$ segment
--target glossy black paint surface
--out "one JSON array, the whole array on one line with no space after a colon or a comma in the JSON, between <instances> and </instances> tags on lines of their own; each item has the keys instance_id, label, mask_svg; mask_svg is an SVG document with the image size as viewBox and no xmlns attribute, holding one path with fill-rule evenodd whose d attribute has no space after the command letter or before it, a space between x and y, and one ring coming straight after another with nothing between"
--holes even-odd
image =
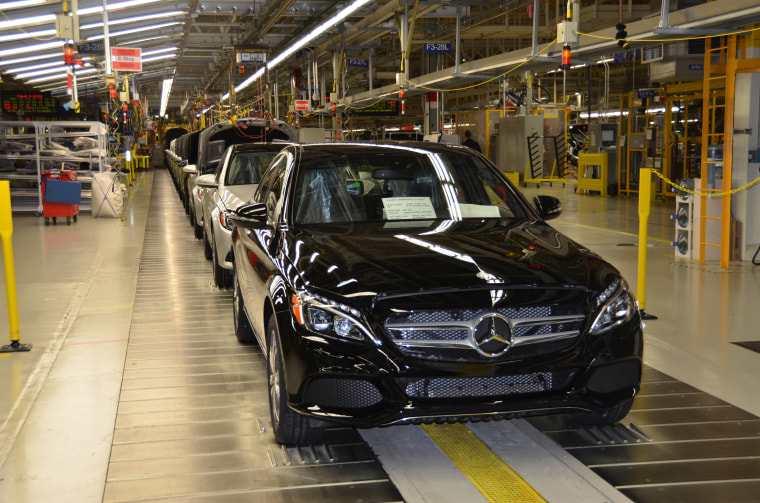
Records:
<instances>
[{"instance_id":1,"label":"glossy black paint surface","mask_svg":"<svg viewBox=\"0 0 760 503\"><path fill-rule=\"evenodd\" d=\"M262 337L269 317L275 315L283 354L289 407L303 414L358 426L372 426L434 417L496 415L503 417L574 411L605 411L623 403L635 395L640 377L642 341L639 313L608 331L593 336L587 333L596 315L593 299L620 276L615 268L539 219L540 209L533 208L505 178L497 174L515 217L409 221L351 222L300 224L293 223L295 182L301 162L355 153L382 156L390 146L332 144L320 146L289 146L280 155L280 172L269 179L283 187L279 198L266 198L266 173L254 200L266 205L268 218L242 224L233 234L235 268L243 293L246 311L262 347L269 343ZM468 310L486 315L505 309L528 308L546 306L584 315L577 338L511 348L497 357L469 354L452 357L421 357L394 342L384 323L393 315L425 311ZM496 396L416 397L408 395L410 383L418 379L471 379L521 376L554 372L555 386L550 390ZM359 318L371 337L356 341L313 332L297 320L294 293L325 297L361 314ZM330 386L361 381L374 391L371 406L315 402L311 387L321 379L330 379ZM465 156L488 162L470 149L420 143L407 152L409 156ZM593 373L605 371L609 376L621 375L624 382L611 391L593 391L587 386ZM541 202L556 211L553 200L545 199ZM277 158L269 168L276 170Z\"/></svg>"}]
</instances>

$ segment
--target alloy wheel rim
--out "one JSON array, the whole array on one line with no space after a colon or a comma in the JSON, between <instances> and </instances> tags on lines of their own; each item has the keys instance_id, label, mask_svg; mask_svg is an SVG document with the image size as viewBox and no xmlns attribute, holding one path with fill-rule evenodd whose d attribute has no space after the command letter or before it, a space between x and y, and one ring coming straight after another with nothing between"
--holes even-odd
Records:
<instances>
[{"instance_id":1,"label":"alloy wheel rim","mask_svg":"<svg viewBox=\"0 0 760 503\"><path fill-rule=\"evenodd\" d=\"M279 422L280 413L279 409L280 405L280 391L279 368L279 349L275 337L272 337L269 364L270 371L269 382L271 407L273 418L275 425Z\"/></svg>"}]
</instances>

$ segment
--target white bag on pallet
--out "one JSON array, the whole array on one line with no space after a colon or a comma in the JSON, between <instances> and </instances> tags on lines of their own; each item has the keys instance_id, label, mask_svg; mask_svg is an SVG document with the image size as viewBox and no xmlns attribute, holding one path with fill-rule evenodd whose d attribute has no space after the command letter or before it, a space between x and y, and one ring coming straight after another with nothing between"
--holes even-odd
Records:
<instances>
[{"instance_id":1,"label":"white bag on pallet","mask_svg":"<svg viewBox=\"0 0 760 503\"><path fill-rule=\"evenodd\" d=\"M114 172L95 172L93 176L91 203L91 209L93 217L112 217L119 218L122 212L124 201L121 185L118 178L118 174Z\"/></svg>"}]
</instances>

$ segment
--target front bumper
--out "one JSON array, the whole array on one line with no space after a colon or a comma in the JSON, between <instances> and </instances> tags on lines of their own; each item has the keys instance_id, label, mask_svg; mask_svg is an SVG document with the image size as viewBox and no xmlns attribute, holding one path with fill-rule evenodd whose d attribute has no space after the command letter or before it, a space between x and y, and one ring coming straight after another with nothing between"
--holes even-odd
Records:
<instances>
[{"instance_id":1,"label":"front bumper","mask_svg":"<svg viewBox=\"0 0 760 503\"><path fill-rule=\"evenodd\" d=\"M377 346L364 343L352 343L317 337L298 326L287 315L278 319L285 353L286 379L289 407L299 413L334 422L360 427L373 427L398 423L427 421L443 418L486 417L504 418L585 411L605 412L630 400L638 392L642 369L641 350L642 335L638 316L607 334L591 337L584 335L568 350L527 359L495 364L426 361L405 356L391 344Z\"/></svg>"}]
</instances>

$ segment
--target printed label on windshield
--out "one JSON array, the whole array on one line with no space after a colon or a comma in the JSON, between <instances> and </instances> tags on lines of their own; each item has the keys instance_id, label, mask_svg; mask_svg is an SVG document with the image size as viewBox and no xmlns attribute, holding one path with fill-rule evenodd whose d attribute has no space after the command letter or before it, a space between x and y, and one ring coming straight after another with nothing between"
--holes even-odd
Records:
<instances>
[{"instance_id":1,"label":"printed label on windshield","mask_svg":"<svg viewBox=\"0 0 760 503\"><path fill-rule=\"evenodd\" d=\"M398 197L394 198L382 198L384 208L385 218L389 220L436 219L436 213L430 198L426 197Z\"/></svg>"},{"instance_id":2,"label":"printed label on windshield","mask_svg":"<svg viewBox=\"0 0 760 503\"><path fill-rule=\"evenodd\" d=\"M500 218L500 214L499 207L494 205L459 204L463 218Z\"/></svg>"}]
</instances>

